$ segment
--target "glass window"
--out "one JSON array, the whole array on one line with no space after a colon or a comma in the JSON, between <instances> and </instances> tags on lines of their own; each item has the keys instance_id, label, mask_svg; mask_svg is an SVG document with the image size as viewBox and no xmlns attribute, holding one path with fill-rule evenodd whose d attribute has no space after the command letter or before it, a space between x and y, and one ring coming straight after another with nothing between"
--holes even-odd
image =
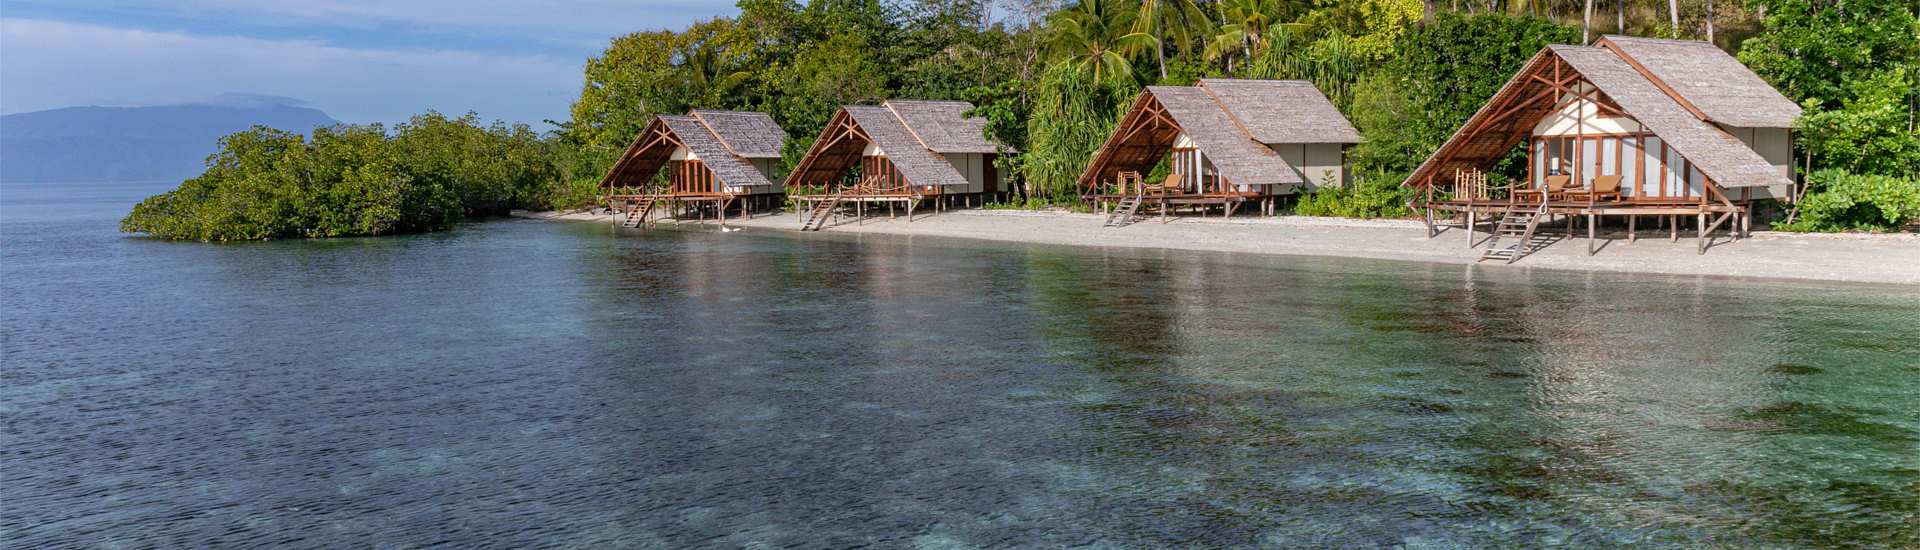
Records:
<instances>
[{"instance_id":1,"label":"glass window","mask_svg":"<svg viewBox=\"0 0 1920 550\"><path fill-rule=\"evenodd\" d=\"M1598 139L1588 138L1582 140L1581 148L1578 159L1580 167L1578 180L1582 186L1590 186L1596 174L1595 168L1599 159L1596 152Z\"/></svg>"},{"instance_id":2,"label":"glass window","mask_svg":"<svg viewBox=\"0 0 1920 550\"><path fill-rule=\"evenodd\" d=\"M1637 138L1631 137L1621 139L1620 172L1622 176L1621 189L1624 197L1636 197L1640 172L1637 163L1640 152L1638 148Z\"/></svg>"},{"instance_id":3,"label":"glass window","mask_svg":"<svg viewBox=\"0 0 1920 550\"><path fill-rule=\"evenodd\" d=\"M1532 175L1533 177L1532 186L1537 189L1542 187L1547 168L1546 140L1542 139L1535 139L1533 143L1533 164Z\"/></svg>"},{"instance_id":4,"label":"glass window","mask_svg":"<svg viewBox=\"0 0 1920 550\"><path fill-rule=\"evenodd\" d=\"M1600 169L1599 175L1619 175L1618 159L1619 151L1619 138L1605 138L1601 140Z\"/></svg>"},{"instance_id":5,"label":"glass window","mask_svg":"<svg viewBox=\"0 0 1920 550\"><path fill-rule=\"evenodd\" d=\"M1683 192L1685 161L1677 152L1669 147L1665 149L1665 166L1663 196L1676 198L1685 196Z\"/></svg>"},{"instance_id":6,"label":"glass window","mask_svg":"<svg viewBox=\"0 0 1920 550\"><path fill-rule=\"evenodd\" d=\"M1699 197L1704 195L1703 185L1704 179L1703 173L1689 163L1687 185L1689 197Z\"/></svg>"},{"instance_id":7,"label":"glass window","mask_svg":"<svg viewBox=\"0 0 1920 550\"><path fill-rule=\"evenodd\" d=\"M1660 187L1663 163L1661 161L1661 156L1664 148L1661 138L1649 136L1644 139L1643 149L1645 161L1642 172L1643 178L1641 184L1641 197L1656 197L1663 196Z\"/></svg>"}]
</instances>

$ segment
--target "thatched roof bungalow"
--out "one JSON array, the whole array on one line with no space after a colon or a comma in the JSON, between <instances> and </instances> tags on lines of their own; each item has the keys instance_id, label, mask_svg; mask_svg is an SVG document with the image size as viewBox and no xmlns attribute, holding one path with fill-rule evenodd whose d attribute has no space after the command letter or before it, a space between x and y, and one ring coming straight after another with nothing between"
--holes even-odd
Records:
<instances>
[{"instance_id":1,"label":"thatched roof bungalow","mask_svg":"<svg viewBox=\"0 0 1920 550\"><path fill-rule=\"evenodd\" d=\"M1083 195L1100 202L1111 202L1142 194L1161 204L1221 204L1229 214L1244 201L1259 200L1264 209L1271 209L1272 198L1328 185L1345 185L1344 148L1360 141L1360 135L1325 96L1309 82L1298 80L1201 79L1195 87L1151 86L1141 92L1077 182ZM1140 178L1163 162L1171 163L1170 173L1164 181L1146 182Z\"/></svg>"},{"instance_id":2,"label":"thatched roof bungalow","mask_svg":"<svg viewBox=\"0 0 1920 550\"><path fill-rule=\"evenodd\" d=\"M817 228L812 211L827 212L844 202L849 204L886 203L890 209L897 204L910 210L925 199L940 205L984 197L1005 191L1004 181L993 163L1003 149L984 137L985 119L963 115L974 106L962 101L894 100L876 106L848 105L836 113L785 181L791 197L809 205L802 227Z\"/></svg>"},{"instance_id":3,"label":"thatched roof bungalow","mask_svg":"<svg viewBox=\"0 0 1920 550\"><path fill-rule=\"evenodd\" d=\"M1607 215L1627 216L1630 236L1637 216L1698 215L1702 252L1708 243L1706 235L1726 220L1737 219L1736 238L1749 224L1750 206L1759 199L1791 197L1791 127L1801 109L1732 57L1710 43L1608 35L1591 46L1552 45L1544 48L1403 183L1422 189L1422 198L1409 205L1426 213L1432 235L1435 212L1464 212L1469 228L1483 214L1521 219L1533 215L1587 216L1591 248L1594 222ZM1524 143L1529 176L1509 187L1487 186L1484 171ZM1510 260L1525 253L1523 242L1508 255Z\"/></svg>"},{"instance_id":4,"label":"thatched roof bungalow","mask_svg":"<svg viewBox=\"0 0 1920 550\"><path fill-rule=\"evenodd\" d=\"M774 206L781 191L773 175L787 133L766 113L696 109L683 116L665 115L653 117L602 179L601 187L607 190L608 204L636 222L643 219L660 203L698 208L711 207L719 217L736 200L745 215L749 206ZM664 183L657 179L663 168L667 170Z\"/></svg>"}]
</instances>

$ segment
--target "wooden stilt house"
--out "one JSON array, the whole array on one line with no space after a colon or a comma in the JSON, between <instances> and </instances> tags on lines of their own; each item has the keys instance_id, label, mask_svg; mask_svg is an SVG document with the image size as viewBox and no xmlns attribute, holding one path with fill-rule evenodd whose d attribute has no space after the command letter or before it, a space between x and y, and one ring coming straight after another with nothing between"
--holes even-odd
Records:
<instances>
[{"instance_id":1,"label":"wooden stilt house","mask_svg":"<svg viewBox=\"0 0 1920 550\"><path fill-rule=\"evenodd\" d=\"M786 134L768 114L758 112L695 110L684 116L662 115L652 119L601 181L609 206L622 214L618 222L630 227L640 226L658 212L670 212L676 217L690 213L702 216L711 214L723 223L728 209L737 204L741 216L748 216L753 209L777 208L781 203L781 191L773 174Z\"/></svg>"},{"instance_id":2,"label":"wooden stilt house","mask_svg":"<svg viewBox=\"0 0 1920 550\"><path fill-rule=\"evenodd\" d=\"M993 164L1000 150L984 136L985 119L962 115L974 106L962 101L889 100L878 106L845 105L832 119L787 179L789 197L802 204L802 229L817 230L844 205L862 214L869 205L885 205L892 214L897 207L911 218L914 209L930 201L935 208L980 202L1005 191L1004 181Z\"/></svg>"},{"instance_id":3,"label":"wooden stilt house","mask_svg":"<svg viewBox=\"0 0 1920 550\"><path fill-rule=\"evenodd\" d=\"M1791 128L1801 109L1732 57L1710 43L1608 35L1589 46L1552 45L1542 50L1403 183L1419 188L1419 198L1408 205L1424 213L1430 236L1446 223L1439 216L1457 216L1463 228L1496 217L1495 236L1485 241L1482 258L1512 261L1529 252L1541 221L1556 216L1565 218L1570 237L1576 221L1584 218L1590 255L1594 250L1595 226L1607 216L1625 217L1630 241L1636 236L1640 217L1652 216L1677 240L1680 221L1694 221L1702 254L1713 231L1725 224L1736 239L1750 228L1752 204L1761 199L1791 199ZM1517 147L1526 147L1527 178L1506 186L1487 185L1485 171ZM1469 244L1480 242L1468 230Z\"/></svg>"},{"instance_id":4,"label":"wooden stilt house","mask_svg":"<svg viewBox=\"0 0 1920 550\"><path fill-rule=\"evenodd\" d=\"M1309 82L1297 80L1202 79L1193 87L1151 86L1141 92L1077 182L1084 197L1129 216L1143 203L1167 208L1185 205L1219 206L1228 217L1247 201L1258 202L1263 213L1272 214L1275 198L1327 185L1345 185L1344 149L1360 140L1359 134L1322 93ZM1162 162L1170 166L1164 177L1151 174Z\"/></svg>"}]
</instances>

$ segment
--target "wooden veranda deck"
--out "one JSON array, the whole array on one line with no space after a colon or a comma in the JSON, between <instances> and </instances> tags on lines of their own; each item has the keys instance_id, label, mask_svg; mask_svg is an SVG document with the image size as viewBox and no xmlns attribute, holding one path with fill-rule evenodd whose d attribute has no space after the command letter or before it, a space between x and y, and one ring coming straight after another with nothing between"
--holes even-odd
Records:
<instances>
[{"instance_id":1,"label":"wooden veranda deck","mask_svg":"<svg viewBox=\"0 0 1920 550\"><path fill-rule=\"evenodd\" d=\"M1493 221L1520 211L1536 211L1545 216L1565 218L1568 238L1574 237L1576 222L1585 217L1589 256L1596 250L1597 226L1608 216L1626 217L1629 242L1637 240L1639 218L1652 216L1670 233L1670 239L1678 240L1681 216L1695 216L1700 254L1707 249L1709 236L1723 224L1727 225L1731 238L1736 241L1750 233L1751 217L1749 203L1659 200L1637 201L1629 198L1603 201L1575 200L1547 200L1544 209L1538 200L1481 199L1477 200L1424 200L1409 202L1406 206L1421 213L1431 239L1447 227L1466 228L1470 247L1477 243L1472 230L1481 223ZM1461 219L1445 220L1436 218L1436 212L1457 213Z\"/></svg>"},{"instance_id":2,"label":"wooden veranda deck","mask_svg":"<svg viewBox=\"0 0 1920 550\"><path fill-rule=\"evenodd\" d=\"M750 220L754 210L777 206L778 194L684 193L655 193L635 192L623 190L608 194L605 198L608 207L623 215L615 221L627 227L639 227L653 222L655 212L662 211L667 213L665 217L676 222L691 214L697 222L704 222L710 213L721 225L725 224L728 210L738 203L740 216Z\"/></svg>"}]
</instances>

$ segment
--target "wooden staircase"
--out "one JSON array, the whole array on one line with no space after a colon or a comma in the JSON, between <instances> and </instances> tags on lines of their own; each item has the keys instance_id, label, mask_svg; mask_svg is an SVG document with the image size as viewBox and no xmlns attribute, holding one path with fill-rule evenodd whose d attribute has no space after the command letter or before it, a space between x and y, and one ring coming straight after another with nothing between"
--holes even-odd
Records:
<instances>
[{"instance_id":1,"label":"wooden staircase","mask_svg":"<svg viewBox=\"0 0 1920 550\"><path fill-rule=\"evenodd\" d=\"M837 193L827 200L817 202L802 214L802 231L818 231L822 229L827 221L833 214L843 197L845 190Z\"/></svg>"},{"instance_id":2,"label":"wooden staircase","mask_svg":"<svg viewBox=\"0 0 1920 550\"><path fill-rule=\"evenodd\" d=\"M1547 204L1543 201L1537 205L1525 203L1513 203L1508 206L1498 223L1493 236L1488 239L1479 262L1491 259L1503 259L1510 264L1531 252L1531 240L1540 220L1545 214ZM1504 247L1500 246L1501 237L1511 237L1515 241Z\"/></svg>"},{"instance_id":3,"label":"wooden staircase","mask_svg":"<svg viewBox=\"0 0 1920 550\"><path fill-rule=\"evenodd\" d=\"M1144 193L1137 193L1125 197L1119 202L1105 220L1104 227L1122 227L1132 222L1140 205L1144 202Z\"/></svg>"},{"instance_id":4,"label":"wooden staircase","mask_svg":"<svg viewBox=\"0 0 1920 550\"><path fill-rule=\"evenodd\" d=\"M644 198L636 201L630 205L621 223L622 227L631 228L637 228L649 223L648 216L655 205L657 201L650 198Z\"/></svg>"}]
</instances>

